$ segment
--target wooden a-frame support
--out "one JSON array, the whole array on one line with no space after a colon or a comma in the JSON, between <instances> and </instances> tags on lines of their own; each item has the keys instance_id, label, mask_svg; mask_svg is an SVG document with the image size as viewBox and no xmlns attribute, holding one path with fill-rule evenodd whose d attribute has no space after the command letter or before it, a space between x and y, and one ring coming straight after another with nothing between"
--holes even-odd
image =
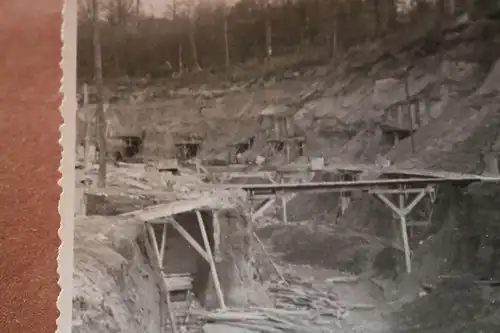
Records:
<instances>
[{"instance_id":1,"label":"wooden a-frame support","mask_svg":"<svg viewBox=\"0 0 500 333\"><path fill-rule=\"evenodd\" d=\"M402 239L405 256L406 273L411 273L411 252L409 244L409 240L407 226L407 217L420 201L424 198L427 193L435 193L432 185L425 188L413 189L404 189L402 188L394 190L374 190L370 192L373 194L389 207L399 218ZM398 198L398 205L394 204L386 195L388 194L397 194ZM406 205L405 198L407 195L413 193L417 193L417 194L410 203Z\"/></svg>"},{"instance_id":2,"label":"wooden a-frame support","mask_svg":"<svg viewBox=\"0 0 500 333\"><path fill-rule=\"evenodd\" d=\"M178 333L176 322L175 315L173 311L171 302L170 297L170 289L166 278L164 274L163 258L164 258L165 249L167 234L167 227L166 223L163 224L162 237L160 246L158 246L158 242L152 224L145 222L146 226L149 237L151 243L146 246L146 248L152 248L154 256L156 260L156 265L155 269L159 270L159 277L161 281L164 294L167 305L167 311L169 315L170 322L172 329L172 333ZM162 306L160 306L160 313L163 314ZM161 324L163 327L163 320L161 320ZM163 305L163 301L159 304ZM150 256L152 255L149 253L147 254Z\"/></svg>"},{"instance_id":3,"label":"wooden a-frame support","mask_svg":"<svg viewBox=\"0 0 500 333\"><path fill-rule=\"evenodd\" d=\"M168 313L173 333L178 333L179 331L176 324L175 315L173 311L170 296L170 289L167 277L164 273L164 269L163 262L165 253L168 223L172 226L195 250L209 265L220 308L225 311L226 307L222 290L216 268L214 256L211 249L207 233L200 210L196 210L195 212L204 244L204 249L173 217L169 217L162 223L162 235L160 244L158 241L151 223L145 222L149 237L151 241L152 254L147 255L154 256L156 263L156 269L159 270L162 286L164 290ZM214 232L220 233L217 217L214 212ZM218 239L214 240L218 245Z\"/></svg>"}]
</instances>

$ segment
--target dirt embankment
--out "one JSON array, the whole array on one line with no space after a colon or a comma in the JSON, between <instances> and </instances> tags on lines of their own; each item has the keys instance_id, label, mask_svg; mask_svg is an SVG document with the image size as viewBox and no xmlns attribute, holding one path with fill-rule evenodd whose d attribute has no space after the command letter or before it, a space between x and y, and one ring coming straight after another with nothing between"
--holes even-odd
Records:
<instances>
[{"instance_id":1,"label":"dirt embankment","mask_svg":"<svg viewBox=\"0 0 500 333\"><path fill-rule=\"evenodd\" d=\"M345 159L370 161L378 153L384 154L398 166L413 168L443 170L481 174L486 168L480 157L489 154L500 156L499 138L500 118L499 112L500 58L500 26L499 22L484 19L444 34L438 48L433 54L416 57L411 75L415 86L422 86L420 98L431 100L429 120L415 134L416 150L412 152L409 137L391 149L379 144L375 153L369 143L374 131L367 125L340 150L329 145L319 146L311 153ZM395 298L402 298L410 289L415 297L423 285L433 285L433 291L425 297L418 297L394 314L394 332L496 332L500 326L499 313L500 303L497 289L473 282L482 279L499 279L499 247L500 231L496 223L500 217L497 185L464 187L441 186L438 191L429 226L418 234L418 242L413 244L413 274L411 278L398 274ZM368 195L355 199L346 214L339 220L335 217L337 197L299 196L289 205L297 207L307 203L307 216L315 218L320 225L296 225L285 227L268 227L261 231L261 237L269 239L277 251L283 253L286 260L326 267L334 267L354 274L373 273L377 276L377 266L395 267L396 273L403 271L404 263L401 251L395 251L383 261L380 257L394 237L393 217L389 209ZM359 78L357 88L350 88L336 99L344 98L346 105L336 110L336 114L346 123L355 123L359 117L355 107L363 109L365 115L377 109L372 98L362 99L360 91L371 91ZM430 207L428 202L416 207L416 215L424 215ZM313 130L313 124L309 122L311 136L320 133ZM316 102L318 107L310 113L319 112L322 103ZM431 79L428 68L435 68ZM332 226L340 222L342 229ZM347 101L356 99L350 106ZM388 64L378 64L379 69ZM301 220L308 218L299 214Z\"/></svg>"},{"instance_id":2,"label":"dirt embankment","mask_svg":"<svg viewBox=\"0 0 500 333\"><path fill-rule=\"evenodd\" d=\"M73 332L81 333L110 332L164 332L160 325L160 295L150 263L146 261L137 239L141 232L139 224L125 222L96 216L94 217L79 217L75 219L75 266L73 280Z\"/></svg>"}]
</instances>

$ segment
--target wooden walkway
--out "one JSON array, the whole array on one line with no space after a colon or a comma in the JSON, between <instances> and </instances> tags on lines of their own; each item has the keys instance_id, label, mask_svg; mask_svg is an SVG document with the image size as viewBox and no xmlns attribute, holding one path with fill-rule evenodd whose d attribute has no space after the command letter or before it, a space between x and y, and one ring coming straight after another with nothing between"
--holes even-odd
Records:
<instances>
[{"instance_id":1,"label":"wooden walkway","mask_svg":"<svg viewBox=\"0 0 500 333\"><path fill-rule=\"evenodd\" d=\"M303 163L299 164L297 163L278 167L268 166L259 167L259 166L238 165L218 166L211 166L205 167L209 172L218 173L237 173L239 178L244 173L262 174L271 172L280 173L299 173L315 171L321 171L335 173L342 173L359 174L368 172L375 173L393 178L397 177L418 178L436 178L454 180L478 180L484 182L498 182L500 179L500 175L494 175L490 176L434 170L414 169L406 169L393 166L385 167L381 167L374 164L364 164L360 163L352 164L347 164L331 163L326 165L320 170L312 170L310 164Z\"/></svg>"},{"instance_id":2,"label":"wooden walkway","mask_svg":"<svg viewBox=\"0 0 500 333\"><path fill-rule=\"evenodd\" d=\"M329 164L325 166L324 171L331 172L347 172L352 173L375 172L383 174L381 175L394 176L402 176L420 178L437 178L454 180L469 179L477 179L481 181L492 182L490 181L497 182L500 178L500 177L491 177L472 174L451 172L434 170L412 169L399 168L393 166L385 167L381 167L371 164Z\"/></svg>"},{"instance_id":3,"label":"wooden walkway","mask_svg":"<svg viewBox=\"0 0 500 333\"><path fill-rule=\"evenodd\" d=\"M408 231L409 224L407 218L411 212L426 195L435 196L435 186L441 184L452 184L465 187L473 183L495 183L500 184L500 175L487 176L439 171L408 169L402 169L391 167L381 167L374 165L349 165L331 164L313 171L310 165L298 166L286 166L285 172L323 171L335 173L356 175L357 180L347 181L288 183L253 184L219 184L214 186L219 188L230 189L242 189L254 198L268 199L262 207L256 214L262 214L264 209L273 204L277 195L304 192L312 193L325 192L338 192L342 195L347 192L361 191L371 193L381 201L399 217L399 221L405 258L407 272L411 274L411 254ZM283 202L283 220L286 221L286 202ZM395 204L388 195L396 195L399 200ZM376 178L365 180L359 178L367 174ZM416 194L409 202L407 196L410 193ZM276 172L281 172L278 167Z\"/></svg>"},{"instance_id":4,"label":"wooden walkway","mask_svg":"<svg viewBox=\"0 0 500 333\"><path fill-rule=\"evenodd\" d=\"M446 183L450 183L462 186L466 186L472 183L479 182L489 182L500 183L500 178L489 178L472 175L468 176L464 176L460 177L440 178L436 177L432 178L411 178L389 179L362 180L350 181L315 182L293 183L255 184L222 184L212 185L213 187L227 189L242 189L255 196L264 195L272 195L295 192L350 192L357 191L372 192L383 191L405 187L411 187L424 188L430 185L436 185Z\"/></svg>"}]
</instances>

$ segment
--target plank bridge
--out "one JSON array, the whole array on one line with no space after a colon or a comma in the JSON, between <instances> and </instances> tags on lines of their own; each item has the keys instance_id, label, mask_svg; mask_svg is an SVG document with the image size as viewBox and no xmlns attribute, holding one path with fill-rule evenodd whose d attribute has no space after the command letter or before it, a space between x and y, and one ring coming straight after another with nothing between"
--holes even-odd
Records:
<instances>
[{"instance_id":1,"label":"plank bridge","mask_svg":"<svg viewBox=\"0 0 500 333\"><path fill-rule=\"evenodd\" d=\"M252 214L253 219L259 217L281 197L283 221L287 223L287 214L286 201L282 198L289 193L314 193L337 192L342 198L354 192L362 192L372 194L389 208L399 219L400 240L405 256L406 271L411 274L411 255L408 228L426 225L428 221L418 221L408 222L408 216L427 194L434 202L437 185L448 184L465 188L473 183L500 183L500 175L485 176L470 174L388 167L379 167L375 165L348 165L332 164L327 166L322 165L318 168L314 168L309 165L290 165L272 170L254 171L255 175L261 173L272 182L268 184L214 184L213 187L228 189L240 189L246 191L251 199L262 200ZM279 183L273 181L269 173L273 172L277 174L304 172L315 172L318 171L329 172L345 176L349 175L352 180L344 181ZM237 170L218 171L233 174L235 178L245 178L241 169ZM391 200L394 196L397 198L396 203ZM376 179L362 179L370 176Z\"/></svg>"}]
</instances>

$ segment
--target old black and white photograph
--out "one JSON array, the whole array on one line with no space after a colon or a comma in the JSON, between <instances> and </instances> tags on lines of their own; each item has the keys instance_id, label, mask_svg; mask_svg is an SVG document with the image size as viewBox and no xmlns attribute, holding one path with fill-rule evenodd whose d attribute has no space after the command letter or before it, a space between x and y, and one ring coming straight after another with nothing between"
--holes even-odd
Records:
<instances>
[{"instance_id":1,"label":"old black and white photograph","mask_svg":"<svg viewBox=\"0 0 500 333\"><path fill-rule=\"evenodd\" d=\"M73 333L449 333L500 333L500 6L498 1L482 0L78 0L75 216L73 292Z\"/></svg>"}]
</instances>

